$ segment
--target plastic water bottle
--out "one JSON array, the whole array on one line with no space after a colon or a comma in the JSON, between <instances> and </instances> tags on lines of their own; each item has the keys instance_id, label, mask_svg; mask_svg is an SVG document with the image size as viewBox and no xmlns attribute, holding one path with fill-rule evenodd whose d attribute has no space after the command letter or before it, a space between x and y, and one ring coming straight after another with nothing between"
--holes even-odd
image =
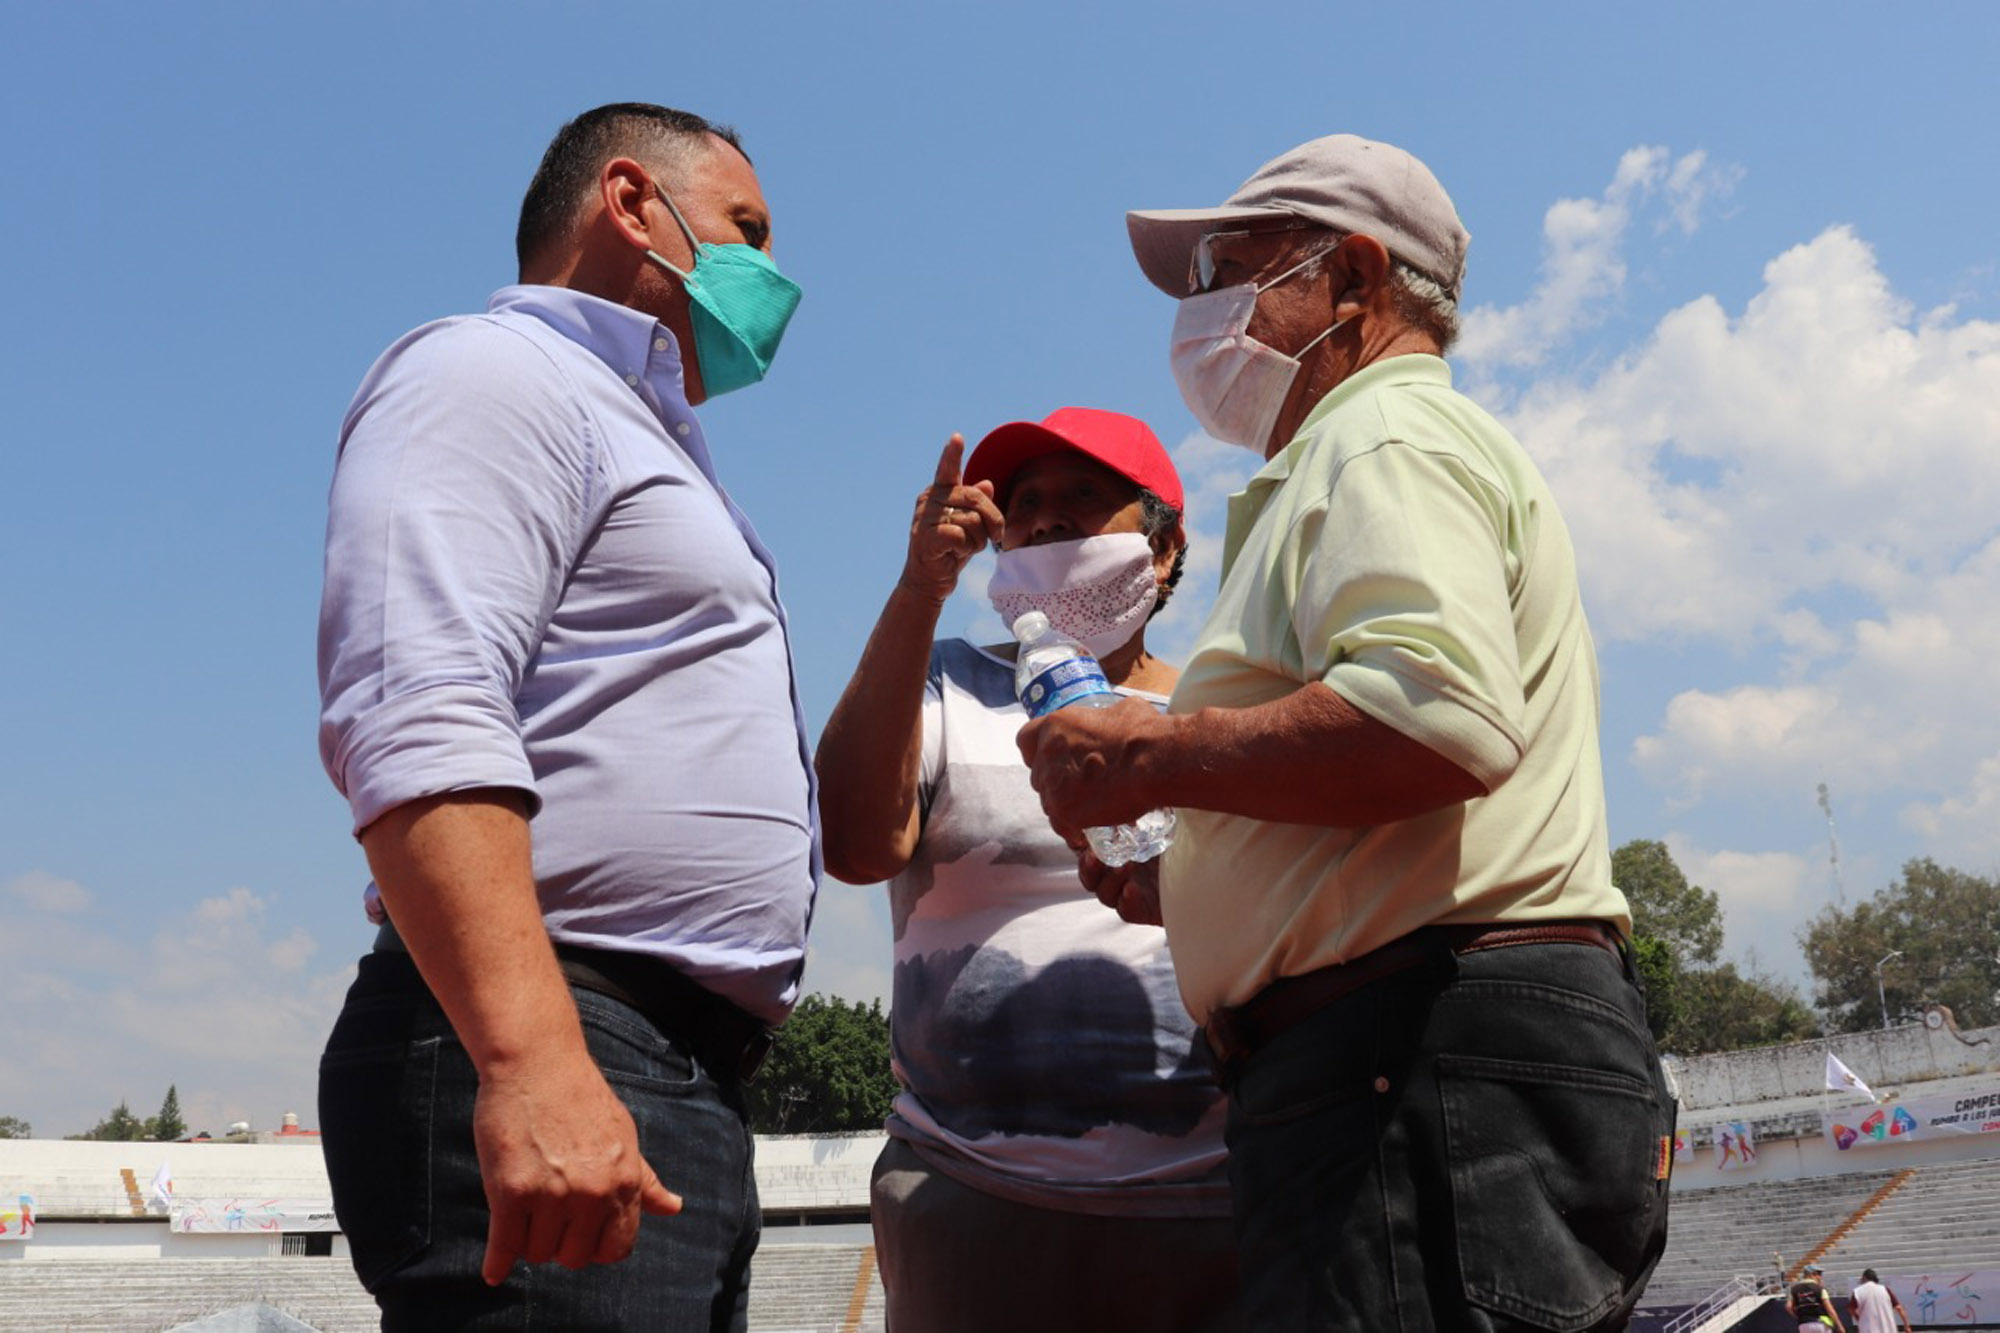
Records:
<instances>
[{"instance_id":1,"label":"plastic water bottle","mask_svg":"<svg viewBox=\"0 0 2000 1333\"><path fill-rule=\"evenodd\" d=\"M1115 706L1121 698L1105 678L1099 662L1081 644L1053 628L1044 612L1030 610L1018 618L1011 629L1019 643L1015 675L1016 693L1031 719L1071 706L1099 708ZM1162 854L1171 842L1177 822L1172 809L1158 809L1143 814L1134 824L1087 828L1084 833L1099 861L1110 867L1151 860Z\"/></svg>"}]
</instances>

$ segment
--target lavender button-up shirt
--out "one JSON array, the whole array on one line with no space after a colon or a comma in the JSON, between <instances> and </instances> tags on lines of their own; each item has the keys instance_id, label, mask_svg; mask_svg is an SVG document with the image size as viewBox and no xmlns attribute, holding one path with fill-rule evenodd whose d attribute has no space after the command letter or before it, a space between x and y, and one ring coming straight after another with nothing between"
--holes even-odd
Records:
<instances>
[{"instance_id":1,"label":"lavender button-up shirt","mask_svg":"<svg viewBox=\"0 0 2000 1333\"><path fill-rule=\"evenodd\" d=\"M344 422L331 494L319 643L322 760L361 829L394 806L441 792L501 786L530 794L535 881L550 936L574 944L655 954L751 1012L774 1022L794 1003L820 870L815 787L772 556L719 484L701 429L686 401L675 338L649 315L568 289L517 285L497 292L485 313L428 323L392 345L363 380Z\"/></svg>"}]
</instances>

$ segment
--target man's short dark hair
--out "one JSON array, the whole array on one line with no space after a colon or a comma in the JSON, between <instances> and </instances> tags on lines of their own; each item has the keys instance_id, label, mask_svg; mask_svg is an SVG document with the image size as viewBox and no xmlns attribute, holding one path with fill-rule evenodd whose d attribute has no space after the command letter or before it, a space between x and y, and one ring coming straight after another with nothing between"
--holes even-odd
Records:
<instances>
[{"instance_id":1,"label":"man's short dark hair","mask_svg":"<svg viewBox=\"0 0 2000 1333\"><path fill-rule=\"evenodd\" d=\"M1875 1270L1869 1268L1864 1270L1863 1275L1863 1280L1867 1282L1880 1282Z\"/></svg>"},{"instance_id":2,"label":"man's short dark hair","mask_svg":"<svg viewBox=\"0 0 2000 1333\"><path fill-rule=\"evenodd\" d=\"M621 155L674 167L692 151L708 147L708 136L715 135L742 152L736 130L689 112L647 103L616 103L584 112L563 126L548 147L523 199L516 237L517 260L523 270L548 247L568 234L585 199L594 188L604 163Z\"/></svg>"}]
</instances>

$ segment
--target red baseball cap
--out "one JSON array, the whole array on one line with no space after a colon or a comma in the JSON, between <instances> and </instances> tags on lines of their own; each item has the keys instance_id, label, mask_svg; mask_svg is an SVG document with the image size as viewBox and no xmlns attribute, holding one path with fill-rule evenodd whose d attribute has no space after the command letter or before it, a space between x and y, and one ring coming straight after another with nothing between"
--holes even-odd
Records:
<instances>
[{"instance_id":1,"label":"red baseball cap","mask_svg":"<svg viewBox=\"0 0 2000 1333\"><path fill-rule=\"evenodd\" d=\"M1155 494L1179 511L1185 508L1182 485L1174 466L1153 431L1140 419L1116 412L1082 407L1061 407L1040 422L1018 421L997 426L981 440L966 463L963 476L968 484L991 479L997 497L1004 498L1013 475L1022 465L1038 457L1066 449L1082 453Z\"/></svg>"}]
</instances>

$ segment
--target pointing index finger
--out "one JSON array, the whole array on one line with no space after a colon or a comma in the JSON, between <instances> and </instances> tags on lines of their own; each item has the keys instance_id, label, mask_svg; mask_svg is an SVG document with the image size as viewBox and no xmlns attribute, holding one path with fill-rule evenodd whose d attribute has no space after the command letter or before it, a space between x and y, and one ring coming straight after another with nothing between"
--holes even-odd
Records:
<instances>
[{"instance_id":1,"label":"pointing index finger","mask_svg":"<svg viewBox=\"0 0 2000 1333\"><path fill-rule=\"evenodd\" d=\"M947 441L939 458L934 479L934 485L949 489L960 484L962 477L962 460L964 449L964 436L955 432Z\"/></svg>"}]
</instances>

